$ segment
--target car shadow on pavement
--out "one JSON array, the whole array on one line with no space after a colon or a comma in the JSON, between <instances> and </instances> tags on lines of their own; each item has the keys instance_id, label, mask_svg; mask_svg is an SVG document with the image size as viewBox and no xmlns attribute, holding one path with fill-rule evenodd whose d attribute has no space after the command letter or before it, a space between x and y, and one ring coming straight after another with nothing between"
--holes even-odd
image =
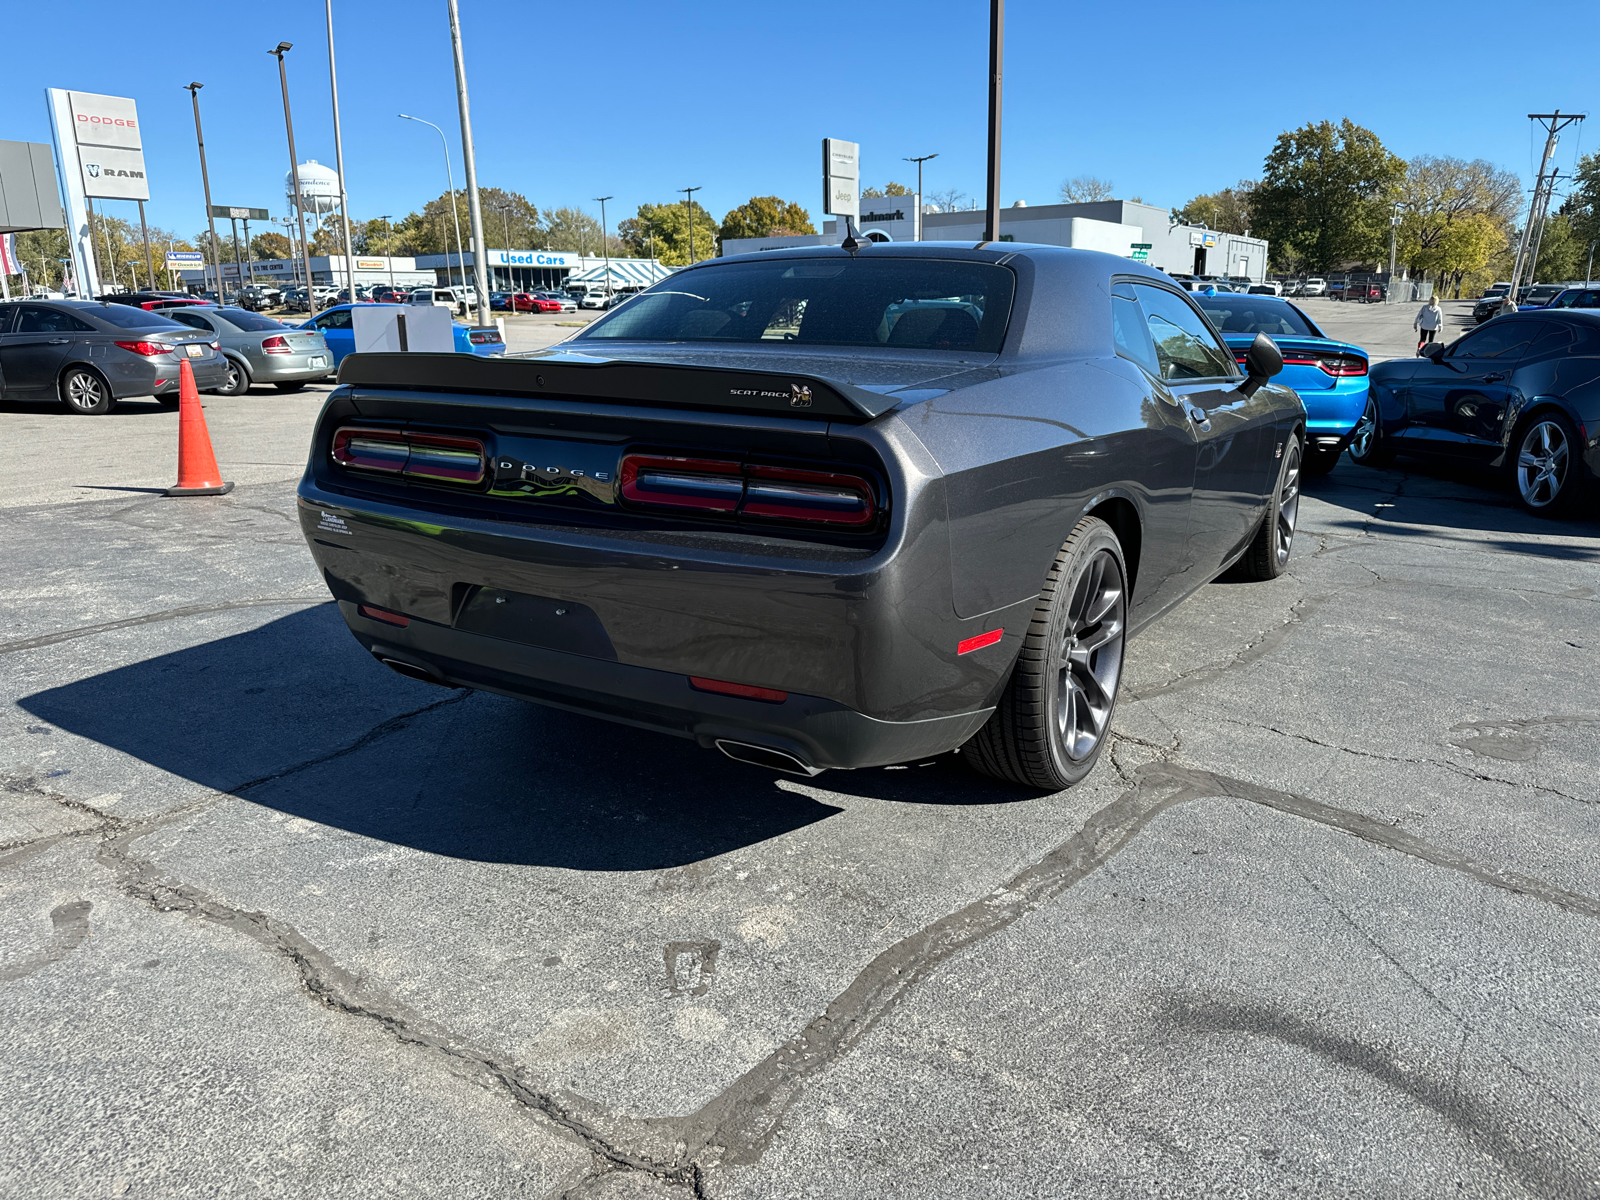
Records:
<instances>
[{"instance_id":1,"label":"car shadow on pavement","mask_svg":"<svg viewBox=\"0 0 1600 1200\"><path fill-rule=\"evenodd\" d=\"M330 602L301 610L245 632L193 645L22 698L19 707L48 723L211 789L229 792L269 809L419 851L469 860L601 871L651 870L680 866L793 832L843 811L764 771L700 748L694 742L482 693L436 687L395 676L359 649ZM947 755L926 766L823 774L815 790L901 802L943 804L1004 803L1035 796L979 777Z\"/></svg>"}]
</instances>

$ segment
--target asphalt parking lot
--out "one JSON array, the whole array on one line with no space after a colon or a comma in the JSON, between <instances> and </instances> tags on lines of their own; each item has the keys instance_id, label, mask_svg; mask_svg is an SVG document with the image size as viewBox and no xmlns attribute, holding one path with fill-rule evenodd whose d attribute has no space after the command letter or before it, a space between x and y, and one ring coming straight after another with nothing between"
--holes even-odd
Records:
<instances>
[{"instance_id":1,"label":"asphalt parking lot","mask_svg":"<svg viewBox=\"0 0 1600 1200\"><path fill-rule=\"evenodd\" d=\"M294 518L294 488L323 388L206 401L230 496L172 501L177 413L134 402L101 419L0 405L0 687L0 1011L8 1047L0 1081L0 1194L22 1196L659 1197L1592 1196L1600 1194L1600 696L1600 509L1560 524L1525 516L1497 479L1408 464L1309 481L1291 572L1271 584L1213 583L1131 642L1112 751L1078 789L1045 797L985 781L952 756L896 768L781 779L675 740L483 694L441 690L388 673L350 638L314 569ZM1328 333L1407 355L1412 311L1308 301Z\"/></svg>"}]
</instances>

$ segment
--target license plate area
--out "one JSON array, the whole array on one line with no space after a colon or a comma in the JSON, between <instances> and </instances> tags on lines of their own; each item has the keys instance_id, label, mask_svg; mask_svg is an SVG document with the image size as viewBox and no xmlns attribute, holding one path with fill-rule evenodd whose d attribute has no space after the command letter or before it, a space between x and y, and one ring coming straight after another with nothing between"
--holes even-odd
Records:
<instances>
[{"instance_id":1,"label":"license plate area","mask_svg":"<svg viewBox=\"0 0 1600 1200\"><path fill-rule=\"evenodd\" d=\"M190 358L200 358L204 353L204 347L199 344L192 343L185 345L185 353Z\"/></svg>"}]
</instances>

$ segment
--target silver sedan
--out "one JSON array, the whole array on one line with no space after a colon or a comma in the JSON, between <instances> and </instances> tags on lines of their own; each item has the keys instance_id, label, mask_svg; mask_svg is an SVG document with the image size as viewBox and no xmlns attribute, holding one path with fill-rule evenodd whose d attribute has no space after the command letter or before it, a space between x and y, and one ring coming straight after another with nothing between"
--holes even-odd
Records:
<instances>
[{"instance_id":1,"label":"silver sedan","mask_svg":"<svg viewBox=\"0 0 1600 1200\"><path fill-rule=\"evenodd\" d=\"M228 363L227 380L213 391L226 396L244 395L252 384L271 384L281 391L299 391L308 382L333 375L336 363L320 331L298 329L271 318L236 307L195 307L168 310L162 314L171 319L214 334Z\"/></svg>"}]
</instances>

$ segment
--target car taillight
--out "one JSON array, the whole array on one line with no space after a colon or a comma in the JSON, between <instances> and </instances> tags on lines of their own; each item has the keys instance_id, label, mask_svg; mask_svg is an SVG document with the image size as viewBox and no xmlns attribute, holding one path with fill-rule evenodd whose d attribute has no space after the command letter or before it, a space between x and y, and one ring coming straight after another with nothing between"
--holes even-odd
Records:
<instances>
[{"instance_id":1,"label":"car taillight","mask_svg":"<svg viewBox=\"0 0 1600 1200\"><path fill-rule=\"evenodd\" d=\"M209 343L211 349L216 350L220 350L220 341L213 341Z\"/></svg>"},{"instance_id":2,"label":"car taillight","mask_svg":"<svg viewBox=\"0 0 1600 1200\"><path fill-rule=\"evenodd\" d=\"M140 340L138 341L116 341L115 345L123 349L145 356L155 356L172 352L175 346L169 343Z\"/></svg>"},{"instance_id":3,"label":"car taillight","mask_svg":"<svg viewBox=\"0 0 1600 1200\"><path fill-rule=\"evenodd\" d=\"M501 337L497 331L487 330L475 330L469 333L469 339L472 344L493 344L501 342Z\"/></svg>"},{"instance_id":4,"label":"car taillight","mask_svg":"<svg viewBox=\"0 0 1600 1200\"><path fill-rule=\"evenodd\" d=\"M286 338L280 335L274 335L263 340L261 347L266 353L275 354L290 354L292 350Z\"/></svg>"},{"instance_id":5,"label":"car taillight","mask_svg":"<svg viewBox=\"0 0 1600 1200\"><path fill-rule=\"evenodd\" d=\"M1363 376L1368 374L1368 360L1352 355L1330 354L1314 358L1308 357L1287 357L1283 359L1284 365L1315 366L1328 375L1338 377ZM1242 356L1238 361L1243 365L1246 361Z\"/></svg>"},{"instance_id":6,"label":"car taillight","mask_svg":"<svg viewBox=\"0 0 1600 1200\"><path fill-rule=\"evenodd\" d=\"M485 447L478 439L395 430L384 430L347 427L335 431L330 455L337 464L348 468L401 475L405 478L472 486L482 482L485 475Z\"/></svg>"},{"instance_id":7,"label":"car taillight","mask_svg":"<svg viewBox=\"0 0 1600 1200\"><path fill-rule=\"evenodd\" d=\"M725 460L629 454L623 458L619 474L622 499L634 505L853 527L869 524L877 513L871 483L857 474Z\"/></svg>"}]
</instances>

